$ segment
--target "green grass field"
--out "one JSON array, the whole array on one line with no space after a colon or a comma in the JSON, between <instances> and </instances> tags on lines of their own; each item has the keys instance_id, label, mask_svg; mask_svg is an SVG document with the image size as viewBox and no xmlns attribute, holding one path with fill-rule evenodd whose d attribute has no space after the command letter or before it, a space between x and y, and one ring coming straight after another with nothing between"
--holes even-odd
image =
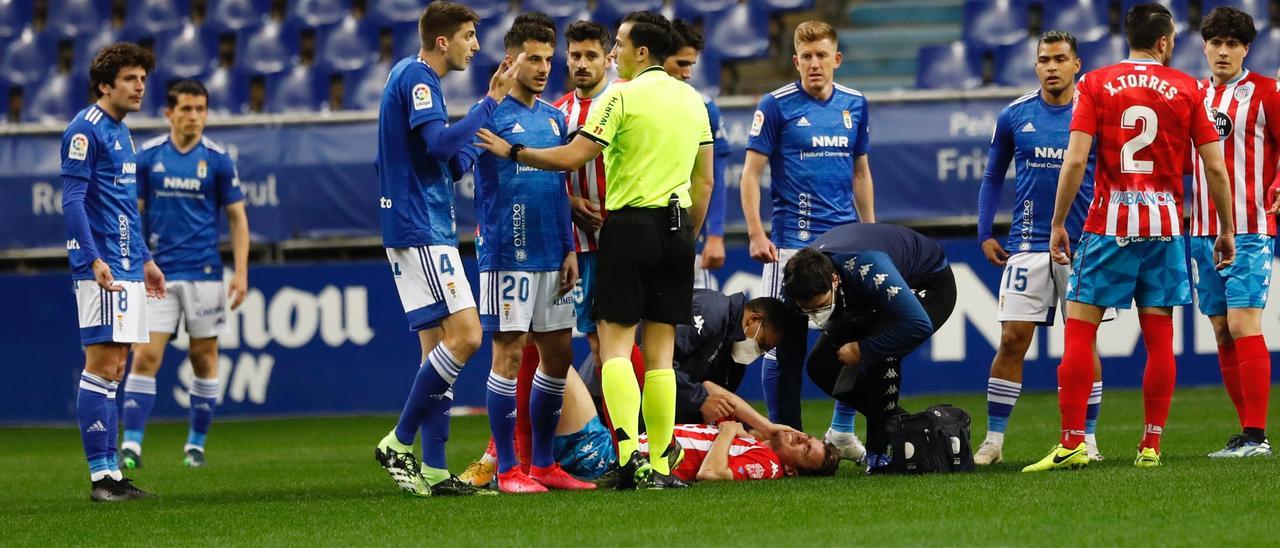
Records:
<instances>
[{"instance_id":1,"label":"green grass field","mask_svg":"<svg viewBox=\"0 0 1280 548\"><path fill-rule=\"evenodd\" d=\"M293 545L404 544L458 546L505 545L807 545L1136 545L1274 544L1279 512L1280 463L1272 457L1220 463L1202 456L1220 446L1237 425L1226 395L1219 389L1180 389L1165 437L1164 467L1143 471L1130 466L1141 427L1141 401L1138 392L1114 390L1106 394L1099 429L1100 447L1108 459L1083 471L1022 475L1019 467L1042 456L1054 442L1057 428L1056 400L1051 393L1025 394L1010 423L1004 463L976 474L915 477L865 477L857 467L845 462L836 478L702 485L680 492L553 493L539 496L416 499L399 493L371 457L374 444L395 422L392 417L221 422L210 435L210 468L189 471L180 466L185 424L155 424L147 433L146 467L132 474L138 484L161 495L158 499L108 505L89 503L87 473L76 432L73 428L0 429L0 539L4 545L126 544ZM485 417L455 418L450 449L451 466L458 472L482 450L488 433ZM947 401L972 412L975 447L985 433L985 399L980 395L907 399L908 410ZM808 402L805 419L811 432L819 435L829 420L830 404Z\"/></svg>"}]
</instances>

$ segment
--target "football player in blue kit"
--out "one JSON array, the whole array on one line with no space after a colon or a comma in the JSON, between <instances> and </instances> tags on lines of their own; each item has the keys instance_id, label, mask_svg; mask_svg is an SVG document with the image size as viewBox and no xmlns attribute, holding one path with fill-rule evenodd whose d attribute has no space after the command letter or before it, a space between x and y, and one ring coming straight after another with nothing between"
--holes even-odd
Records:
<instances>
[{"instance_id":1,"label":"football player in blue kit","mask_svg":"<svg viewBox=\"0 0 1280 548\"><path fill-rule=\"evenodd\" d=\"M577 480L561 469L554 459L554 442L567 374L572 362L571 334L576 318L572 293L578 277L567 191L562 173L533 168L485 151L476 162L476 208L479 221L477 247L480 275L480 320L484 331L492 334L493 358L486 397L489 420L498 459L497 485L503 493L535 493L555 489L594 489L594 484ZM557 37L552 29L533 23L517 23L503 37L509 60L523 53L525 59L511 92L484 127L514 145L548 149L567 142L566 120L562 111L537 97L545 90ZM528 409L516 409L517 380L523 349L529 339L536 345L541 360L533 377ZM527 473L520 468L513 443L517 414L528 413L531 423L531 467Z\"/></svg>"},{"instance_id":2,"label":"football player in blue kit","mask_svg":"<svg viewBox=\"0 0 1280 548\"><path fill-rule=\"evenodd\" d=\"M137 171L134 144L123 117L140 109L148 75L154 67L154 56L133 43L116 43L100 50L88 68L94 103L76 114L64 133L61 148L62 205L68 228L67 248L77 306L80 338L85 354L85 366L79 380L76 411L91 480L91 500L99 502L120 501L150 496L121 475L116 456L118 424L116 390L123 377L130 344L148 342L146 297L165 297L164 277L143 241L138 208Z\"/></svg>"},{"instance_id":3,"label":"football player in blue kit","mask_svg":"<svg viewBox=\"0 0 1280 548\"><path fill-rule=\"evenodd\" d=\"M979 242L988 261L1005 269L1001 280L998 317L1003 331L988 381L988 434L973 456L977 465L986 465L1001 462L1005 428L1022 388L1023 362L1038 325L1053 325L1055 314L1064 314L1069 266L1054 263L1049 256L1048 245L1058 178L1068 141L1074 103L1076 77L1081 68L1074 37L1069 33L1051 30L1040 37L1035 67L1041 86L1015 100L1000 113L988 156L988 162L979 196ZM993 235L992 227L1008 165L1015 160L1015 196L1010 234L1004 247ZM1093 154L1066 225L1073 240L1079 238L1093 193ZM1095 355L1095 379L1089 399L1085 438L1090 459L1101 460L1094 433L1102 396L1101 366ZM1115 318L1114 308L1106 312L1106 319Z\"/></svg>"},{"instance_id":4,"label":"football player in blue kit","mask_svg":"<svg viewBox=\"0 0 1280 548\"><path fill-rule=\"evenodd\" d=\"M782 297L782 272L789 258L833 227L852 222L875 222L872 175L869 166L868 102L860 92L834 82L834 72L842 60L832 26L816 20L800 23L795 32L796 55L793 59L801 79L763 96L755 113L750 131L741 183L742 206L750 240L750 257L764 263L761 296ZM762 376L766 404L772 421L801 429L800 398L803 365L807 349L807 332L803 317L796 315L786 329L787 336L763 361ZM826 439L841 449L842 458L858 461L864 454L862 444L854 434L854 410L846 404L838 401ZM766 236L760 217L760 177L767 164L771 174L772 220L771 237Z\"/></svg>"},{"instance_id":5,"label":"football player in blue kit","mask_svg":"<svg viewBox=\"0 0 1280 548\"><path fill-rule=\"evenodd\" d=\"M225 326L228 300L232 311L240 305L247 292L249 228L235 164L222 146L203 135L208 113L208 91L196 80L181 80L172 85L167 92L165 113L171 132L145 142L138 155L139 205L144 221L144 233L158 263L167 274L166 297L151 303L148 318L149 343L135 345L133 362L126 384L123 410L124 436L120 451L120 462L127 468L141 467L144 430L156 397L156 377L171 336L176 335L180 317L189 336L189 358L195 377L189 394L190 424L182 463L191 468L205 465L205 442L221 390L218 373L218 336ZM234 270L224 291L222 262L218 250L220 210L226 212L231 241Z\"/></svg>"},{"instance_id":6,"label":"football player in blue kit","mask_svg":"<svg viewBox=\"0 0 1280 548\"><path fill-rule=\"evenodd\" d=\"M416 496L480 494L478 490L448 473L445 450L452 399L452 386L462 368L483 341L474 298L459 255L454 206L454 181L473 166L478 150L469 145L512 88L525 56L501 64L491 79L487 95L463 118L450 124L439 79L449 72L465 70L479 49L475 27L480 18L466 5L438 0L426 8L418 23L422 46L417 54L401 60L391 69L380 106L376 166L379 179L383 242L410 329L418 334L423 357L397 425L378 443L374 456L399 488ZM423 464L421 468L412 448L420 427L423 433Z\"/></svg>"}]
</instances>

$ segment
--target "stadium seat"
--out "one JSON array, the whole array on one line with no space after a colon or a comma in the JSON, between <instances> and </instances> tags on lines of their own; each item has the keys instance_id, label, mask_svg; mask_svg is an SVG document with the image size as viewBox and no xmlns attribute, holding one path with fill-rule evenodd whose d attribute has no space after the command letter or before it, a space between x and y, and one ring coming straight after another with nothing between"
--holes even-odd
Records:
<instances>
[{"instance_id":1,"label":"stadium seat","mask_svg":"<svg viewBox=\"0 0 1280 548\"><path fill-rule=\"evenodd\" d=\"M421 43L417 22L409 23L401 23L391 26L393 33L393 62L408 56L415 55L420 51Z\"/></svg>"},{"instance_id":2,"label":"stadium seat","mask_svg":"<svg viewBox=\"0 0 1280 548\"><path fill-rule=\"evenodd\" d=\"M812 9L814 5L814 0L753 0L759 5L770 12L779 12L798 11Z\"/></svg>"},{"instance_id":3,"label":"stadium seat","mask_svg":"<svg viewBox=\"0 0 1280 548\"><path fill-rule=\"evenodd\" d=\"M724 11L708 16L715 18L716 23L706 37L707 49L712 51L724 60L735 60L759 58L768 53L770 41L768 14L746 3L736 5Z\"/></svg>"},{"instance_id":4,"label":"stadium seat","mask_svg":"<svg viewBox=\"0 0 1280 548\"><path fill-rule=\"evenodd\" d=\"M31 5L30 0L0 0L0 42L14 37L20 34L25 25L32 20Z\"/></svg>"},{"instance_id":5,"label":"stadium seat","mask_svg":"<svg viewBox=\"0 0 1280 548\"><path fill-rule=\"evenodd\" d=\"M426 5L426 1L418 0L369 0L368 14L377 26L390 25L400 23L417 22ZM478 2L483 4L488 2Z\"/></svg>"},{"instance_id":6,"label":"stadium seat","mask_svg":"<svg viewBox=\"0 0 1280 548\"><path fill-rule=\"evenodd\" d=\"M296 28L274 21L269 21L253 31L239 36L237 61L250 72L256 74L274 74L286 70L293 62L294 57L297 53L299 38Z\"/></svg>"},{"instance_id":7,"label":"stadium seat","mask_svg":"<svg viewBox=\"0 0 1280 548\"><path fill-rule=\"evenodd\" d=\"M522 0L521 5L521 10L526 12L531 11L541 12L555 19L566 17L577 13L586 8L586 2L583 0Z\"/></svg>"},{"instance_id":8,"label":"stadium seat","mask_svg":"<svg viewBox=\"0 0 1280 548\"><path fill-rule=\"evenodd\" d=\"M720 95L722 61L714 52L704 51L699 57L698 62L694 65L689 83L701 93L713 98Z\"/></svg>"},{"instance_id":9,"label":"stadium seat","mask_svg":"<svg viewBox=\"0 0 1280 548\"><path fill-rule=\"evenodd\" d=\"M1126 59L1128 55L1128 46L1125 38L1120 35L1111 35L1095 41L1078 43L1078 49L1082 64L1082 73L1114 64Z\"/></svg>"},{"instance_id":10,"label":"stadium seat","mask_svg":"<svg viewBox=\"0 0 1280 548\"><path fill-rule=\"evenodd\" d=\"M517 14L514 10L489 23L478 29L478 37L480 49L472 62L482 61L482 64L496 66L500 64L505 57L505 50L503 42L505 33L510 29Z\"/></svg>"},{"instance_id":11,"label":"stadium seat","mask_svg":"<svg viewBox=\"0 0 1280 548\"><path fill-rule=\"evenodd\" d=\"M1209 67L1202 48L1203 43L1198 34L1192 35L1188 34L1180 41L1175 41L1175 46L1170 66L1197 79L1202 79L1209 76Z\"/></svg>"},{"instance_id":12,"label":"stadium seat","mask_svg":"<svg viewBox=\"0 0 1280 548\"><path fill-rule=\"evenodd\" d=\"M87 104L87 83L69 74L51 70L43 79L27 88L22 116L23 122L54 123L66 123L81 108Z\"/></svg>"},{"instance_id":13,"label":"stadium seat","mask_svg":"<svg viewBox=\"0 0 1280 548\"><path fill-rule=\"evenodd\" d=\"M289 0L287 11L289 20L307 27L317 27L337 23L350 14L351 6L350 0Z\"/></svg>"},{"instance_id":14,"label":"stadium seat","mask_svg":"<svg viewBox=\"0 0 1280 548\"><path fill-rule=\"evenodd\" d=\"M319 63L334 71L345 72L360 69L374 62L377 55L377 36L373 27L364 19L357 19L352 16L348 16L335 26L319 30Z\"/></svg>"},{"instance_id":15,"label":"stadium seat","mask_svg":"<svg viewBox=\"0 0 1280 548\"><path fill-rule=\"evenodd\" d=\"M379 108L382 96L393 62L387 61L370 65L360 70L350 71L344 75L345 98L344 105L348 110L371 110Z\"/></svg>"},{"instance_id":16,"label":"stadium seat","mask_svg":"<svg viewBox=\"0 0 1280 548\"><path fill-rule=\"evenodd\" d=\"M109 0L49 0L48 5L46 29L59 38L73 38L93 32L103 25L103 22L109 20Z\"/></svg>"},{"instance_id":17,"label":"stadium seat","mask_svg":"<svg viewBox=\"0 0 1280 548\"><path fill-rule=\"evenodd\" d=\"M441 90L444 96L445 104L452 114L465 115L468 111L487 91L487 85L489 78L497 67L481 64L473 64L471 68L464 72L450 73L441 79ZM484 87L480 89L480 82L484 83Z\"/></svg>"},{"instance_id":18,"label":"stadium seat","mask_svg":"<svg viewBox=\"0 0 1280 548\"><path fill-rule=\"evenodd\" d=\"M599 0L589 19L603 25L613 33L624 16L633 11L653 11L658 12L663 9L665 3L661 0Z\"/></svg>"},{"instance_id":19,"label":"stadium seat","mask_svg":"<svg viewBox=\"0 0 1280 548\"><path fill-rule=\"evenodd\" d=\"M209 111L224 114L241 114L247 112L248 89L247 76L241 69L224 67L218 67L213 69L201 78L209 93Z\"/></svg>"},{"instance_id":20,"label":"stadium seat","mask_svg":"<svg viewBox=\"0 0 1280 548\"><path fill-rule=\"evenodd\" d=\"M12 84L19 86L26 86L42 78L49 69L52 63L52 41L46 34L38 33L28 26L9 44L3 56L3 61L0 65L0 76Z\"/></svg>"},{"instance_id":21,"label":"stadium seat","mask_svg":"<svg viewBox=\"0 0 1280 548\"><path fill-rule=\"evenodd\" d=\"M157 56L157 67L163 67L167 73L176 78L193 78L207 71L216 58L217 46L216 37L213 32L206 27L198 27L188 21L179 31L165 35L158 41Z\"/></svg>"},{"instance_id":22,"label":"stadium seat","mask_svg":"<svg viewBox=\"0 0 1280 548\"><path fill-rule=\"evenodd\" d=\"M1121 7L1120 19L1122 31L1125 14L1134 6L1149 1L1154 1L1168 8L1172 13L1180 31L1187 28L1189 20L1189 0L1123 0Z\"/></svg>"},{"instance_id":23,"label":"stadium seat","mask_svg":"<svg viewBox=\"0 0 1280 548\"><path fill-rule=\"evenodd\" d=\"M966 0L964 6L964 39L974 51L987 51L994 47L1018 43L1027 37L1029 23L1026 9L1012 0Z\"/></svg>"},{"instance_id":24,"label":"stadium seat","mask_svg":"<svg viewBox=\"0 0 1280 548\"><path fill-rule=\"evenodd\" d=\"M1221 7L1234 7L1249 14L1253 19L1257 28L1262 28L1270 26L1271 8L1271 3L1267 0L1203 0L1201 6L1201 17L1202 19L1210 13L1214 8Z\"/></svg>"},{"instance_id":25,"label":"stadium seat","mask_svg":"<svg viewBox=\"0 0 1280 548\"><path fill-rule=\"evenodd\" d=\"M266 111L274 113L313 112L323 110L328 100L328 87L329 83L328 72L317 67L298 65L284 72L269 75L266 81L267 96Z\"/></svg>"},{"instance_id":26,"label":"stadium seat","mask_svg":"<svg viewBox=\"0 0 1280 548\"><path fill-rule=\"evenodd\" d=\"M692 20L696 20L706 15L719 12L728 9L739 2L736 0L675 0L674 5L676 17Z\"/></svg>"},{"instance_id":27,"label":"stadium seat","mask_svg":"<svg viewBox=\"0 0 1280 548\"><path fill-rule=\"evenodd\" d=\"M1262 30L1251 46L1245 61L1246 66L1251 70L1258 72L1266 76L1274 78L1280 68L1280 27L1272 27Z\"/></svg>"},{"instance_id":28,"label":"stadium seat","mask_svg":"<svg viewBox=\"0 0 1280 548\"><path fill-rule=\"evenodd\" d=\"M190 3L182 0L128 0L126 15L126 32L132 36L149 35L155 35L176 30L182 27L190 14Z\"/></svg>"},{"instance_id":29,"label":"stadium seat","mask_svg":"<svg viewBox=\"0 0 1280 548\"><path fill-rule=\"evenodd\" d=\"M981 68L977 59L971 55L964 41L957 41L946 45L925 46L920 49L917 72L917 87L921 89L971 89L982 85Z\"/></svg>"},{"instance_id":30,"label":"stadium seat","mask_svg":"<svg viewBox=\"0 0 1280 548\"><path fill-rule=\"evenodd\" d=\"M208 0L207 11L207 23L217 31L238 31L259 25L267 14L269 5L267 0Z\"/></svg>"},{"instance_id":31,"label":"stadium seat","mask_svg":"<svg viewBox=\"0 0 1280 548\"><path fill-rule=\"evenodd\" d=\"M1044 7L1044 18L1042 26L1043 31L1058 30L1069 32L1075 36L1078 41L1089 41L1098 39L1109 33L1109 15L1110 3L1105 0L1075 0L1071 2L1045 2Z\"/></svg>"},{"instance_id":32,"label":"stadium seat","mask_svg":"<svg viewBox=\"0 0 1280 548\"><path fill-rule=\"evenodd\" d=\"M1034 69L1038 45L1038 40L1034 38L1029 38L1020 43L998 47L993 51L994 69L994 84L1002 86L1025 87L1040 85Z\"/></svg>"}]
</instances>

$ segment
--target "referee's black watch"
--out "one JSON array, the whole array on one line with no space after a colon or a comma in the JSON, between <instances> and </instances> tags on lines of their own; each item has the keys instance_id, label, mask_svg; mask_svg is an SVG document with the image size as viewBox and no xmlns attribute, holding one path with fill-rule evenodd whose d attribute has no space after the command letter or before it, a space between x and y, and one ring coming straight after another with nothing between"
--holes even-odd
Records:
<instances>
[{"instance_id":1,"label":"referee's black watch","mask_svg":"<svg viewBox=\"0 0 1280 548\"><path fill-rule=\"evenodd\" d=\"M509 158L514 161L519 162L517 156L519 152L528 147L522 144L513 144L509 152Z\"/></svg>"}]
</instances>

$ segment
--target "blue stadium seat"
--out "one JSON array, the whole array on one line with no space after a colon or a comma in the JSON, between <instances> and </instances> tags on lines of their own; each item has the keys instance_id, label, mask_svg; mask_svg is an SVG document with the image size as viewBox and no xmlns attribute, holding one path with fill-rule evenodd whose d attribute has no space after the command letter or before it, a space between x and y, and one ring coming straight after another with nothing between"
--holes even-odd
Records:
<instances>
[{"instance_id":1,"label":"blue stadium seat","mask_svg":"<svg viewBox=\"0 0 1280 548\"><path fill-rule=\"evenodd\" d=\"M207 27L198 27L188 22L179 31L162 36L157 45L157 68L161 67L169 74L176 78L194 78L206 72L216 58L217 48L216 35Z\"/></svg>"},{"instance_id":2,"label":"blue stadium seat","mask_svg":"<svg viewBox=\"0 0 1280 548\"><path fill-rule=\"evenodd\" d=\"M298 51L299 39L297 28L274 21L268 21L260 27L239 37L237 62L253 74L274 74L286 70L293 62Z\"/></svg>"},{"instance_id":3,"label":"blue stadium seat","mask_svg":"<svg viewBox=\"0 0 1280 548\"><path fill-rule=\"evenodd\" d=\"M758 58L767 54L769 47L769 22L767 13L749 4L738 4L722 12L709 16L716 18L716 23L706 37L707 49L712 51L724 60L736 60Z\"/></svg>"},{"instance_id":4,"label":"blue stadium seat","mask_svg":"<svg viewBox=\"0 0 1280 548\"><path fill-rule=\"evenodd\" d=\"M496 67L480 64L473 64L467 71L456 73L450 73L441 79L441 90L444 95L445 102L451 113L465 115L474 103L487 93L488 81Z\"/></svg>"},{"instance_id":5,"label":"blue stadium seat","mask_svg":"<svg viewBox=\"0 0 1280 548\"><path fill-rule=\"evenodd\" d=\"M1001 86L1027 87L1039 85L1039 80L1035 73L1035 63L1038 45L1038 40L1034 38L1029 38L1020 43L998 47L993 51L994 69L994 83Z\"/></svg>"},{"instance_id":6,"label":"blue stadium seat","mask_svg":"<svg viewBox=\"0 0 1280 548\"><path fill-rule=\"evenodd\" d=\"M1266 76L1275 78L1280 67L1280 27L1271 27L1261 31L1251 46L1245 61L1247 67Z\"/></svg>"},{"instance_id":7,"label":"blue stadium seat","mask_svg":"<svg viewBox=\"0 0 1280 548\"><path fill-rule=\"evenodd\" d=\"M1095 41L1078 43L1078 47L1082 65L1082 73L1114 64L1126 59L1128 55L1128 46L1125 38L1120 35L1112 35Z\"/></svg>"},{"instance_id":8,"label":"blue stadium seat","mask_svg":"<svg viewBox=\"0 0 1280 548\"><path fill-rule=\"evenodd\" d=\"M43 77L49 69L53 61L51 57L53 42L47 34L38 33L30 27L25 27L14 40L10 42L3 56L3 60L0 64L0 77L17 86L25 86L35 82Z\"/></svg>"},{"instance_id":9,"label":"blue stadium seat","mask_svg":"<svg viewBox=\"0 0 1280 548\"><path fill-rule=\"evenodd\" d=\"M966 0L964 6L964 39L975 51L986 51L994 47L1018 43L1027 37L1029 24L1026 7L1011 0Z\"/></svg>"},{"instance_id":10,"label":"blue stadium seat","mask_svg":"<svg viewBox=\"0 0 1280 548\"><path fill-rule=\"evenodd\" d=\"M179 29L187 20L190 14L190 2L178 0L128 0L126 15L126 21L127 33L137 36L144 35L155 35Z\"/></svg>"},{"instance_id":11,"label":"blue stadium seat","mask_svg":"<svg viewBox=\"0 0 1280 548\"><path fill-rule=\"evenodd\" d=\"M1164 6L1170 10L1180 31L1186 29L1189 23L1189 0L1123 0L1121 7L1120 20L1122 29L1125 15L1134 6L1145 2L1154 1Z\"/></svg>"},{"instance_id":12,"label":"blue stadium seat","mask_svg":"<svg viewBox=\"0 0 1280 548\"><path fill-rule=\"evenodd\" d=\"M225 67L216 67L201 78L209 93L209 111L224 114L239 114L247 112L248 90L247 76L242 69Z\"/></svg>"},{"instance_id":13,"label":"blue stadium seat","mask_svg":"<svg viewBox=\"0 0 1280 548\"><path fill-rule=\"evenodd\" d=\"M298 65L286 71L268 76L266 82L267 98L265 111L275 113L314 112L323 109L328 100L328 91L329 79L328 72L318 67Z\"/></svg>"},{"instance_id":14,"label":"blue stadium seat","mask_svg":"<svg viewBox=\"0 0 1280 548\"><path fill-rule=\"evenodd\" d=\"M207 23L218 31L238 31L259 25L267 14L269 5L267 0L208 0L207 11Z\"/></svg>"},{"instance_id":15,"label":"blue stadium seat","mask_svg":"<svg viewBox=\"0 0 1280 548\"><path fill-rule=\"evenodd\" d=\"M1253 19L1256 27L1261 29L1270 25L1270 19L1271 15L1270 4L1269 0L1202 0L1201 13L1202 18L1206 16L1216 7L1234 7L1249 14Z\"/></svg>"},{"instance_id":16,"label":"blue stadium seat","mask_svg":"<svg viewBox=\"0 0 1280 548\"><path fill-rule=\"evenodd\" d=\"M351 4L350 0L289 0L287 11L289 20L307 27L317 27L336 23L350 14Z\"/></svg>"},{"instance_id":17,"label":"blue stadium seat","mask_svg":"<svg viewBox=\"0 0 1280 548\"><path fill-rule=\"evenodd\" d=\"M93 32L102 26L104 21L109 19L109 5L108 0L48 0L47 30L60 38L73 38Z\"/></svg>"},{"instance_id":18,"label":"blue stadium seat","mask_svg":"<svg viewBox=\"0 0 1280 548\"><path fill-rule=\"evenodd\" d=\"M738 0L675 0L674 5L676 16L682 18L690 20L695 20L703 17L706 15L719 12L729 8L738 3Z\"/></svg>"},{"instance_id":19,"label":"blue stadium seat","mask_svg":"<svg viewBox=\"0 0 1280 548\"><path fill-rule=\"evenodd\" d=\"M8 124L8 117L9 96L11 87L8 82L1 78L0 79L0 125Z\"/></svg>"},{"instance_id":20,"label":"blue stadium seat","mask_svg":"<svg viewBox=\"0 0 1280 548\"><path fill-rule=\"evenodd\" d=\"M24 106L21 118L24 122L65 123L81 108L88 104L87 82L68 73L50 71L47 76L40 81L28 87L24 97Z\"/></svg>"},{"instance_id":21,"label":"blue stadium seat","mask_svg":"<svg viewBox=\"0 0 1280 548\"><path fill-rule=\"evenodd\" d=\"M1071 2L1045 2L1044 7L1044 19L1042 27L1044 31L1055 30L1067 31L1076 36L1078 41L1089 41L1098 39L1109 33L1109 13L1110 3L1105 0L1075 0Z\"/></svg>"},{"instance_id":22,"label":"blue stadium seat","mask_svg":"<svg viewBox=\"0 0 1280 548\"><path fill-rule=\"evenodd\" d=\"M384 88L392 66L392 61L374 63L360 70L351 71L344 75L345 100L343 105L349 110L370 110L379 108Z\"/></svg>"},{"instance_id":23,"label":"blue stadium seat","mask_svg":"<svg viewBox=\"0 0 1280 548\"><path fill-rule=\"evenodd\" d=\"M100 50L109 45L122 40L122 32L107 25L96 32L79 38L75 42L75 50L74 72L82 74L86 74L89 65Z\"/></svg>"},{"instance_id":24,"label":"blue stadium seat","mask_svg":"<svg viewBox=\"0 0 1280 548\"><path fill-rule=\"evenodd\" d=\"M701 93L710 97L716 97L720 95L721 89L721 71L723 64L719 57L714 52L704 51L699 55L698 62L694 65L689 83Z\"/></svg>"},{"instance_id":25,"label":"blue stadium seat","mask_svg":"<svg viewBox=\"0 0 1280 548\"><path fill-rule=\"evenodd\" d=\"M422 0L368 0L368 16L379 26L401 23L417 22L427 3Z\"/></svg>"},{"instance_id":26,"label":"blue stadium seat","mask_svg":"<svg viewBox=\"0 0 1280 548\"><path fill-rule=\"evenodd\" d=\"M617 26L626 15L634 11L648 11L661 12L665 3L661 0L599 0L589 19L605 26L612 33L616 32Z\"/></svg>"},{"instance_id":27,"label":"blue stadium seat","mask_svg":"<svg viewBox=\"0 0 1280 548\"><path fill-rule=\"evenodd\" d=\"M420 51L421 45L421 39L416 21L411 23L400 23L392 26L393 36L393 62L408 56L415 55Z\"/></svg>"},{"instance_id":28,"label":"blue stadium seat","mask_svg":"<svg viewBox=\"0 0 1280 548\"><path fill-rule=\"evenodd\" d=\"M814 5L814 0L753 0L759 5L770 12L781 12L798 11L812 9Z\"/></svg>"},{"instance_id":29,"label":"blue stadium seat","mask_svg":"<svg viewBox=\"0 0 1280 548\"><path fill-rule=\"evenodd\" d=\"M32 19L32 8L30 0L0 0L0 41L6 40L18 35L22 30ZM7 95L3 98L7 103ZM7 94L7 89L2 90Z\"/></svg>"},{"instance_id":30,"label":"blue stadium seat","mask_svg":"<svg viewBox=\"0 0 1280 548\"><path fill-rule=\"evenodd\" d=\"M377 55L377 32L365 19L358 19L348 16L336 25L328 28L320 29L319 37L319 63L334 71L345 72L360 69L374 62Z\"/></svg>"},{"instance_id":31,"label":"blue stadium seat","mask_svg":"<svg viewBox=\"0 0 1280 548\"><path fill-rule=\"evenodd\" d=\"M479 61L486 65L491 65L495 67L500 64L505 57L505 49L503 43L504 35L511 27L517 13L513 10L478 29L478 37L480 49L472 62Z\"/></svg>"},{"instance_id":32,"label":"blue stadium seat","mask_svg":"<svg viewBox=\"0 0 1280 548\"><path fill-rule=\"evenodd\" d=\"M1202 79L1209 76L1209 67L1202 48L1203 43L1198 34L1193 36L1184 36L1181 41L1175 41L1175 46L1170 66L1197 79Z\"/></svg>"},{"instance_id":33,"label":"blue stadium seat","mask_svg":"<svg viewBox=\"0 0 1280 548\"><path fill-rule=\"evenodd\" d=\"M950 44L921 47L919 55L917 70L917 87L921 89L971 89L982 85L981 68L975 56L971 55L964 41L956 41Z\"/></svg>"},{"instance_id":34,"label":"blue stadium seat","mask_svg":"<svg viewBox=\"0 0 1280 548\"><path fill-rule=\"evenodd\" d=\"M521 5L521 10L526 12L530 11L541 12L555 19L569 16L577 13L586 8L586 4L585 0L522 0Z\"/></svg>"}]
</instances>

